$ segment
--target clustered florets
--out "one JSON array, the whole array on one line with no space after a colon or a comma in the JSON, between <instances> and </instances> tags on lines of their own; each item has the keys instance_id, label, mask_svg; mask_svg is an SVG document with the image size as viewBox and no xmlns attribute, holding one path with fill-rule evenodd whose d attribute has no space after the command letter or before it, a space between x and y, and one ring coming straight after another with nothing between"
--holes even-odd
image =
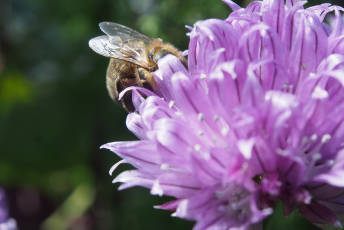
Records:
<instances>
[{"instance_id":1,"label":"clustered florets","mask_svg":"<svg viewBox=\"0 0 344 230\"><path fill-rule=\"evenodd\" d=\"M247 229L252 226L259 227L261 220L270 214L277 201L282 201L287 212L297 209L308 219L316 223L327 223L340 226L339 215L343 214L344 205L344 30L343 20L341 16L342 8L324 4L305 9L303 0L267 0L251 2L246 8L241 8L229 0L224 1L234 10L226 20L213 19L197 22L189 33L188 70L171 54L160 61L155 76L159 91L154 93L144 89L132 87L133 99L136 111L127 116L127 127L140 139L136 141L110 143L103 146L124 158L123 162L132 164L136 169L121 173L113 182L123 182L120 189L136 186L150 187L152 194L173 196L176 200L158 207L175 211L173 215L196 221L195 229ZM327 15L331 25L324 22Z\"/></svg>"}]
</instances>

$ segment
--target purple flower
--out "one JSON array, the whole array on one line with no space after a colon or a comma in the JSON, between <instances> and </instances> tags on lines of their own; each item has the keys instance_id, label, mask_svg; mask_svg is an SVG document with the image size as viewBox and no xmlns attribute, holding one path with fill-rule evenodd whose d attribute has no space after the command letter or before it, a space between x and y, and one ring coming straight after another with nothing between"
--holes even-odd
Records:
<instances>
[{"instance_id":1,"label":"purple flower","mask_svg":"<svg viewBox=\"0 0 344 230\"><path fill-rule=\"evenodd\" d=\"M283 201L286 214L298 208L307 219L315 223L340 226L339 216L344 213L344 41L344 26L340 7L324 4L304 9L305 0L267 0L251 2L246 8L241 8L230 0L223 0L234 10L226 20L213 19L197 22L189 33L188 70L176 57L169 55L159 61L155 77L160 92L154 92L134 87L128 88L124 93L131 89L136 112L128 114L127 127L140 139L136 141L110 143L103 146L124 159L111 168L112 172L120 163L129 163L137 169L123 172L112 181L121 183L120 189L139 186L150 188L152 194L172 196L175 200L157 207L174 211L173 216L196 221L195 230L211 229L216 230L260 228L262 220L271 214L276 202ZM325 18L330 20L330 24L325 24Z\"/></svg>"},{"instance_id":2,"label":"purple flower","mask_svg":"<svg viewBox=\"0 0 344 230\"><path fill-rule=\"evenodd\" d=\"M0 230L17 230L17 228L16 221L13 219L9 217L8 210L5 193L3 189L0 188Z\"/></svg>"}]
</instances>

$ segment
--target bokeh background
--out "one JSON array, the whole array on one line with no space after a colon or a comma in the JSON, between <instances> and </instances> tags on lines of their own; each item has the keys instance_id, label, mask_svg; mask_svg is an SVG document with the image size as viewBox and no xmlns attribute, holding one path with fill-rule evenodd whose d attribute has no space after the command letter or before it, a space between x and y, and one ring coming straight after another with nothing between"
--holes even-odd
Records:
<instances>
[{"instance_id":1,"label":"bokeh background","mask_svg":"<svg viewBox=\"0 0 344 230\"><path fill-rule=\"evenodd\" d=\"M183 50L187 49L188 39L184 25L192 25L198 20L209 18L225 18L230 12L229 8L219 0L73 0L48 1L44 0L0 0L0 186L4 187L9 198L10 214L16 219L21 230L69 230L176 229L192 229L193 223L170 217L168 212L155 209L152 207L169 199L151 196L146 189L136 188L118 192L117 186L111 183L113 177L108 175L108 170L119 159L108 151L100 150L99 146L107 142L136 139L125 127L126 112L118 105L113 103L108 96L105 87L105 76L108 60L92 52L88 45L88 39L101 34L97 24L101 21L112 21L129 26L152 37L160 37ZM317 229L294 213L286 219L282 217L281 207L278 207L274 217L265 222L266 229L291 229L293 225L297 229ZM309 5L325 2L312 0ZM341 0L329 2L344 5ZM245 6L249 1L236 1ZM116 174L125 169L122 165Z\"/></svg>"}]
</instances>

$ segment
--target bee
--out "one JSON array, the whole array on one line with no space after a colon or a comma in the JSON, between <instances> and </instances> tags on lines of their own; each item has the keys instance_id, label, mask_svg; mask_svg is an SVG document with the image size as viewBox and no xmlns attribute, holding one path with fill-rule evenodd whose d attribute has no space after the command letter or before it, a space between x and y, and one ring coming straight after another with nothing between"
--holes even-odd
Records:
<instances>
[{"instance_id":1,"label":"bee","mask_svg":"<svg viewBox=\"0 0 344 230\"><path fill-rule=\"evenodd\" d=\"M175 56L186 66L186 60L180 51L171 44L165 43L159 38L155 39L150 38L134 30L119 24L111 22L101 22L99 25L100 28L106 35L99 36L91 39L89 42L89 47L99 54L111 58L106 73L106 84L109 95L113 100L117 102L120 94L125 88L132 86L137 86L146 88L153 91L157 91L157 86L152 73L158 69L157 62L169 53ZM124 109L132 113L135 109L132 101L131 92L129 91L122 97L120 101Z\"/></svg>"}]
</instances>

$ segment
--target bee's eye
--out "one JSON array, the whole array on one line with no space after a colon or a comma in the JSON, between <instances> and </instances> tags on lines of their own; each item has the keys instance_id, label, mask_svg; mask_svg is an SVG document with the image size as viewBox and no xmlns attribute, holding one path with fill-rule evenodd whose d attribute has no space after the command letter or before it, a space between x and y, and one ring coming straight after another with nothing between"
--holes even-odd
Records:
<instances>
[{"instance_id":1,"label":"bee's eye","mask_svg":"<svg viewBox=\"0 0 344 230\"><path fill-rule=\"evenodd\" d=\"M152 52L149 52L148 54L148 58L152 60L153 60L153 56Z\"/></svg>"}]
</instances>

